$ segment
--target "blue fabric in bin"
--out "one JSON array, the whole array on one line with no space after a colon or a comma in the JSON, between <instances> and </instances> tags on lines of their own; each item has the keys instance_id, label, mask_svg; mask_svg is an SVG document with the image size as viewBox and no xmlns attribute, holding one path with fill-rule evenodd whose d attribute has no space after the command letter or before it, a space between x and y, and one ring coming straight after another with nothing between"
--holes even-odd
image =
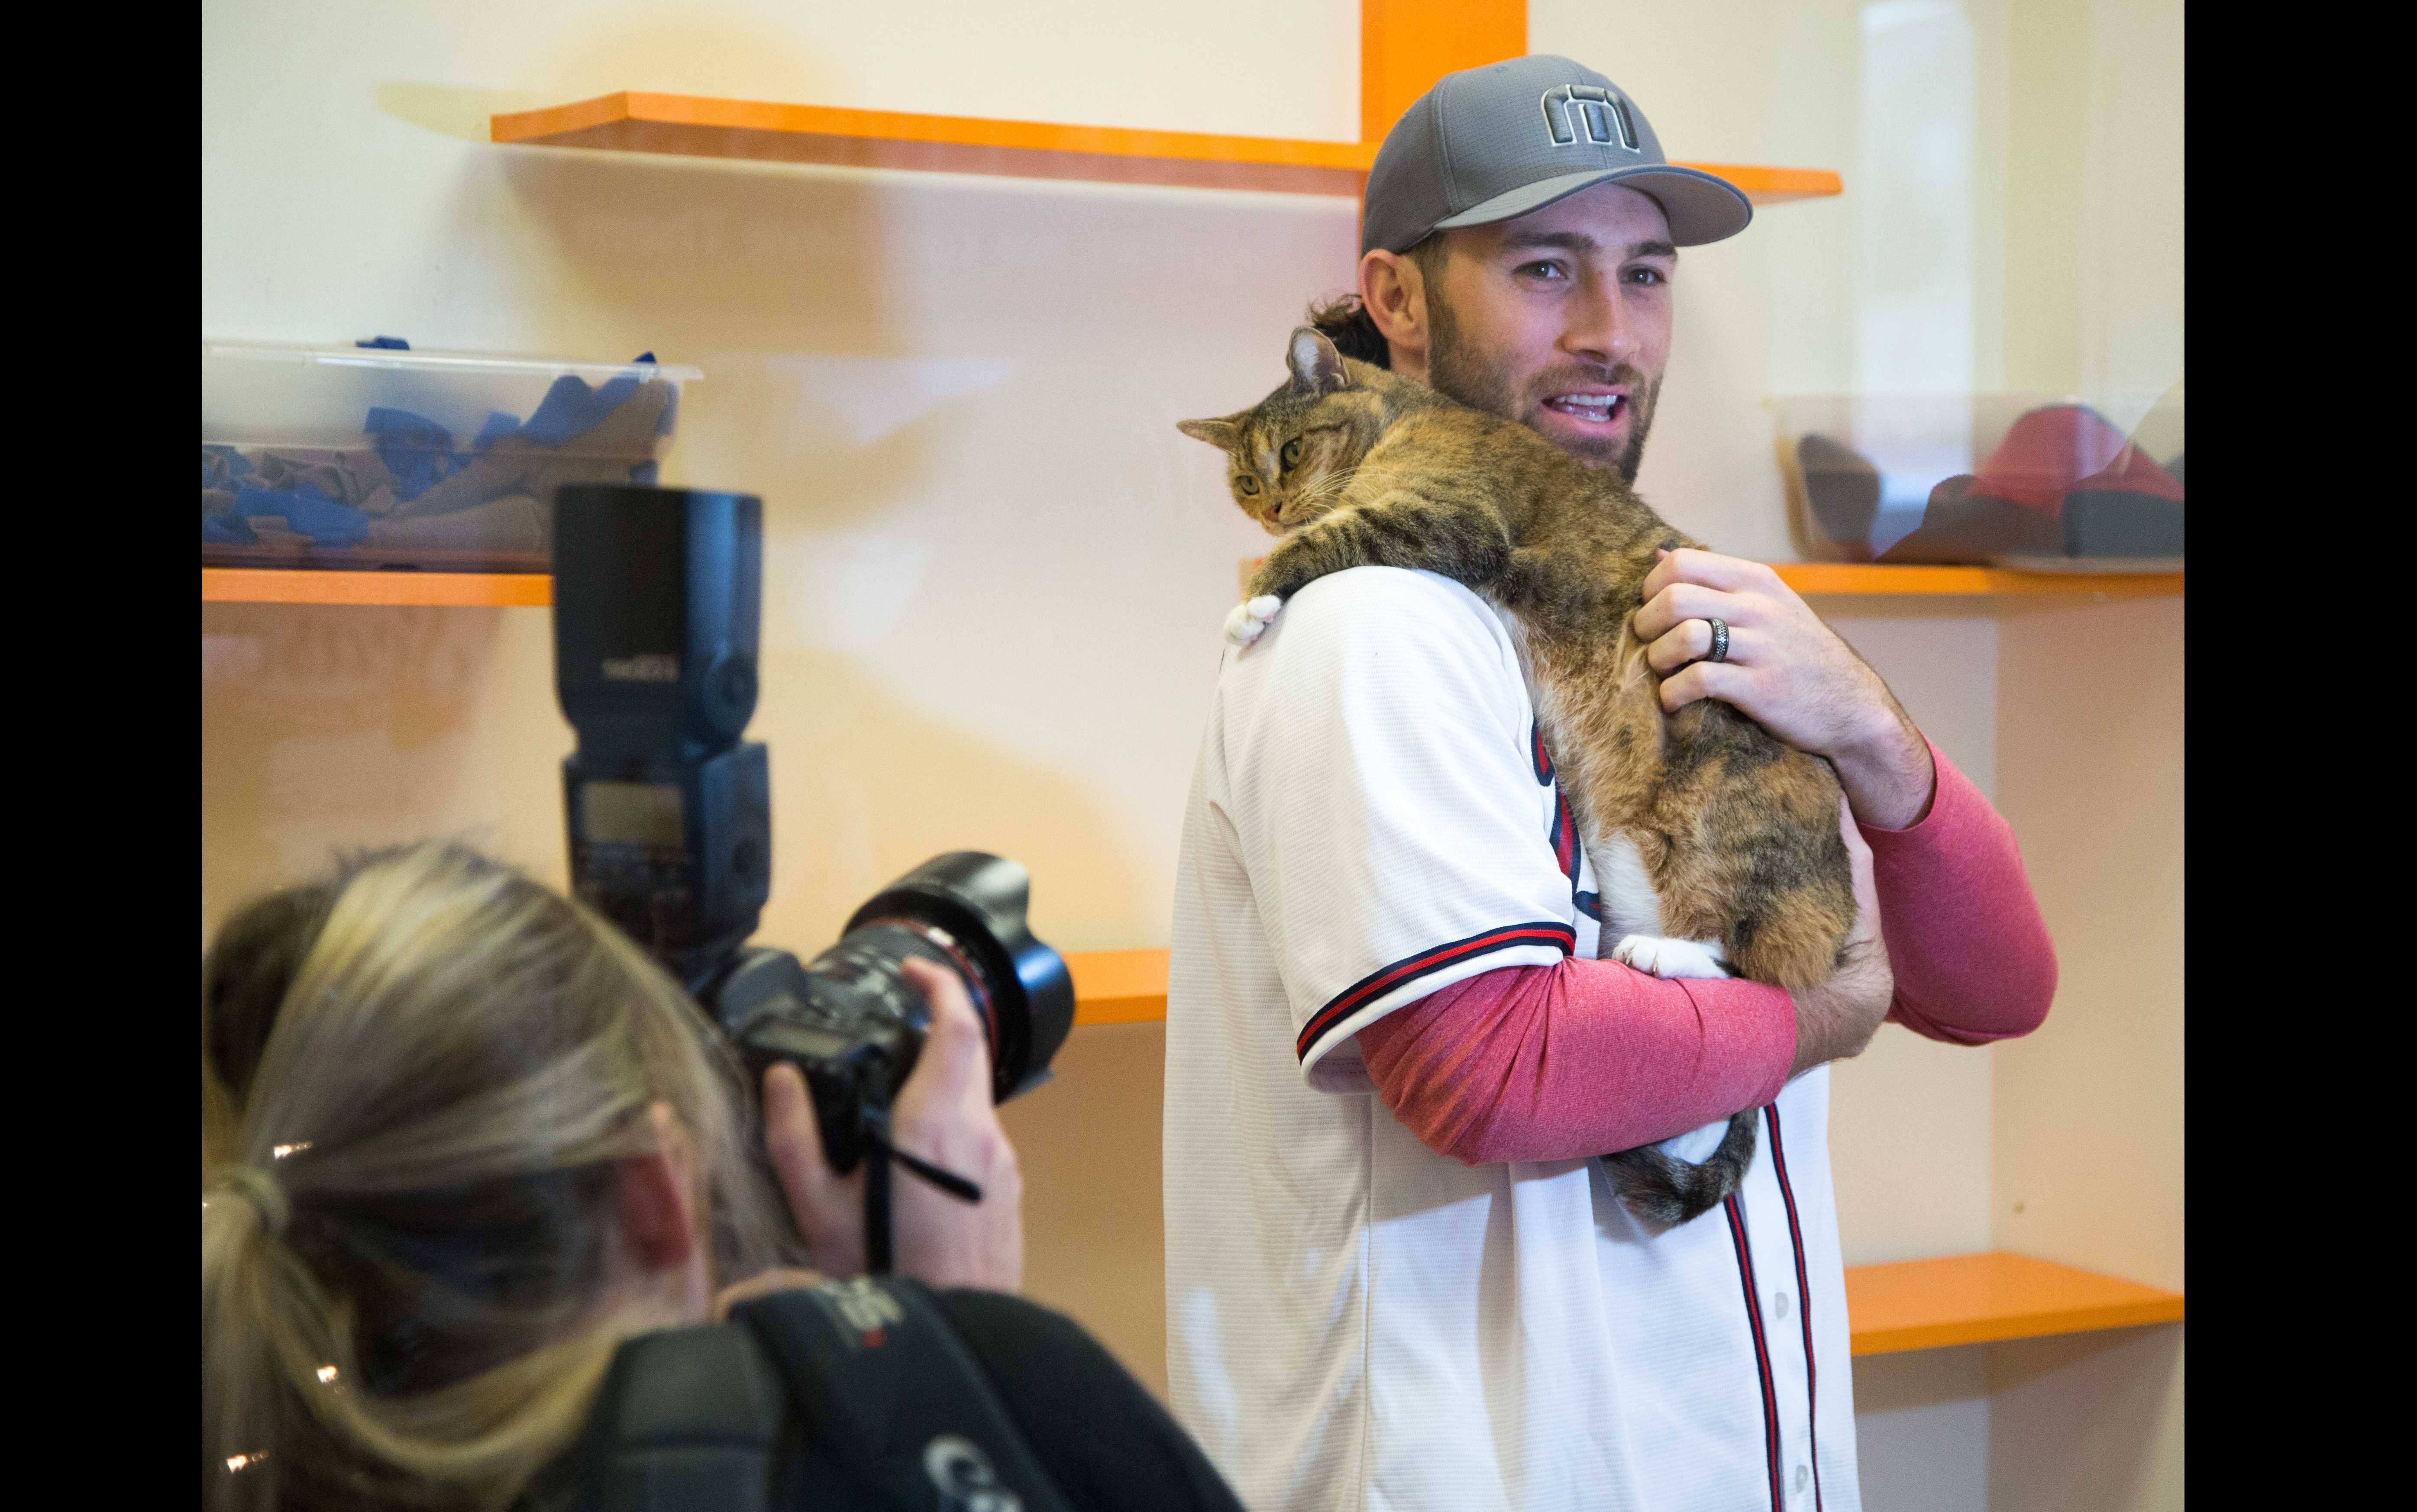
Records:
<instances>
[{"instance_id":1,"label":"blue fabric in bin","mask_svg":"<svg viewBox=\"0 0 2417 1512\"><path fill-rule=\"evenodd\" d=\"M491 412L473 444L473 451L484 451L499 439L518 432L522 426L518 416L503 412Z\"/></svg>"},{"instance_id":2,"label":"blue fabric in bin","mask_svg":"<svg viewBox=\"0 0 2417 1512\"><path fill-rule=\"evenodd\" d=\"M257 545L259 538L243 517L230 513L204 517L202 523L202 537L205 545Z\"/></svg>"},{"instance_id":3,"label":"blue fabric in bin","mask_svg":"<svg viewBox=\"0 0 2417 1512\"><path fill-rule=\"evenodd\" d=\"M363 427L393 479L396 499L409 501L444 477L448 471L453 442L451 431L435 422L412 413L387 407L372 407Z\"/></svg>"},{"instance_id":4,"label":"blue fabric in bin","mask_svg":"<svg viewBox=\"0 0 2417 1512\"><path fill-rule=\"evenodd\" d=\"M641 381L632 377L613 378L600 387L592 388L575 374L565 374L554 383L537 411L521 429L521 436L543 446L557 446L593 428L638 390Z\"/></svg>"},{"instance_id":5,"label":"blue fabric in bin","mask_svg":"<svg viewBox=\"0 0 2417 1512\"><path fill-rule=\"evenodd\" d=\"M251 476L254 470L251 461L236 448L228 446L204 446L202 465L203 486L205 490L231 487L236 479Z\"/></svg>"},{"instance_id":6,"label":"blue fabric in bin","mask_svg":"<svg viewBox=\"0 0 2417 1512\"><path fill-rule=\"evenodd\" d=\"M273 491L242 484L237 488L234 513L243 518L282 516L290 529L311 537L316 545L351 546L368 538L371 523L366 514L330 499L313 484L306 483L292 491Z\"/></svg>"}]
</instances>

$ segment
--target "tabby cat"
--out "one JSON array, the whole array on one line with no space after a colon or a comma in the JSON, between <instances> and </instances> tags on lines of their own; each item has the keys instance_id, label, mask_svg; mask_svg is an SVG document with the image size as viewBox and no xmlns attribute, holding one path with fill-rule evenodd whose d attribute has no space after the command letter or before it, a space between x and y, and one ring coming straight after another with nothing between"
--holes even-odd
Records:
<instances>
[{"instance_id":1,"label":"tabby cat","mask_svg":"<svg viewBox=\"0 0 2417 1512\"><path fill-rule=\"evenodd\" d=\"M1856 914L1834 771L1825 761L1786 746L1726 703L1704 699L1668 715L1631 621L1658 549L1697 546L1642 504L1614 469L1587 467L1528 427L1461 404L1420 384L1341 355L1321 332L1301 326L1289 340L1290 380L1255 407L1225 417L1179 422L1181 431L1227 452L1230 488L1242 510L1279 537L1227 626L1229 639L1248 644L1288 597L1320 576L1366 564L1431 570L1462 582L1508 613L1533 691L1539 724L1601 886L1603 954L1665 977L1741 975L1799 992L1827 980L1838 967ZM1735 1191L1755 1154L1757 1112L1735 1113L1717 1150L1698 1166L1649 1146L1603 1157L1615 1190L1636 1217L1663 1227L1690 1220Z\"/></svg>"}]
</instances>

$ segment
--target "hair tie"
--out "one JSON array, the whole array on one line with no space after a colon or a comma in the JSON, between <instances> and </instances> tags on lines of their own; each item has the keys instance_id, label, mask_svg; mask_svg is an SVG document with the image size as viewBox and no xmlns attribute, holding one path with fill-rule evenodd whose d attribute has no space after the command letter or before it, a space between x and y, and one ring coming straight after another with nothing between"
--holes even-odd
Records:
<instances>
[{"instance_id":1,"label":"hair tie","mask_svg":"<svg viewBox=\"0 0 2417 1512\"><path fill-rule=\"evenodd\" d=\"M290 1202L280 1183L269 1171L247 1164L220 1166L214 1173L217 1182L249 1199L256 1208L271 1233L282 1234L291 1217Z\"/></svg>"}]
</instances>

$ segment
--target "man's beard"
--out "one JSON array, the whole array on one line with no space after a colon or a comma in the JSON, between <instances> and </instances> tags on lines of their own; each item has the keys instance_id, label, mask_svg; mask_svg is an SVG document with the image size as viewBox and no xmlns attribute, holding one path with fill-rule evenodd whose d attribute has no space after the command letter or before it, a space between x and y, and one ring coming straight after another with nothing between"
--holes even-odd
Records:
<instances>
[{"instance_id":1,"label":"man's beard","mask_svg":"<svg viewBox=\"0 0 2417 1512\"><path fill-rule=\"evenodd\" d=\"M1546 436L1587 465L1615 467L1624 483L1634 483L1658 398L1659 379L1649 382L1639 370L1623 363L1604 370L1581 367L1552 370L1539 376L1524 394L1507 370L1487 361L1459 332L1447 306L1431 283L1426 299L1431 331L1428 356L1430 387L1472 407L1525 423L1544 394L1590 384L1626 384L1632 422L1626 441Z\"/></svg>"}]
</instances>

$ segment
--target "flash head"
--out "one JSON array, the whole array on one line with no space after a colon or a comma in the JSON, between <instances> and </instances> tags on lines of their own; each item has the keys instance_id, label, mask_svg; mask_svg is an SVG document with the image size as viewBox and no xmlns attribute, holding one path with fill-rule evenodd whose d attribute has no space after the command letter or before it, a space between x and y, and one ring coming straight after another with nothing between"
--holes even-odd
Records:
<instances>
[{"instance_id":1,"label":"flash head","mask_svg":"<svg viewBox=\"0 0 2417 1512\"><path fill-rule=\"evenodd\" d=\"M739 741L756 703L761 571L761 501L751 495L630 485L570 485L557 491L554 598L557 697L579 744L564 764L566 813L574 891L658 957L691 990L753 930L768 895L770 875L768 765L763 745Z\"/></svg>"},{"instance_id":2,"label":"flash head","mask_svg":"<svg viewBox=\"0 0 2417 1512\"><path fill-rule=\"evenodd\" d=\"M591 754L658 753L673 748L706 757L734 746L756 705L761 575L761 503L752 495L629 485L565 485L557 493L554 593L557 692L564 712Z\"/></svg>"}]
</instances>

